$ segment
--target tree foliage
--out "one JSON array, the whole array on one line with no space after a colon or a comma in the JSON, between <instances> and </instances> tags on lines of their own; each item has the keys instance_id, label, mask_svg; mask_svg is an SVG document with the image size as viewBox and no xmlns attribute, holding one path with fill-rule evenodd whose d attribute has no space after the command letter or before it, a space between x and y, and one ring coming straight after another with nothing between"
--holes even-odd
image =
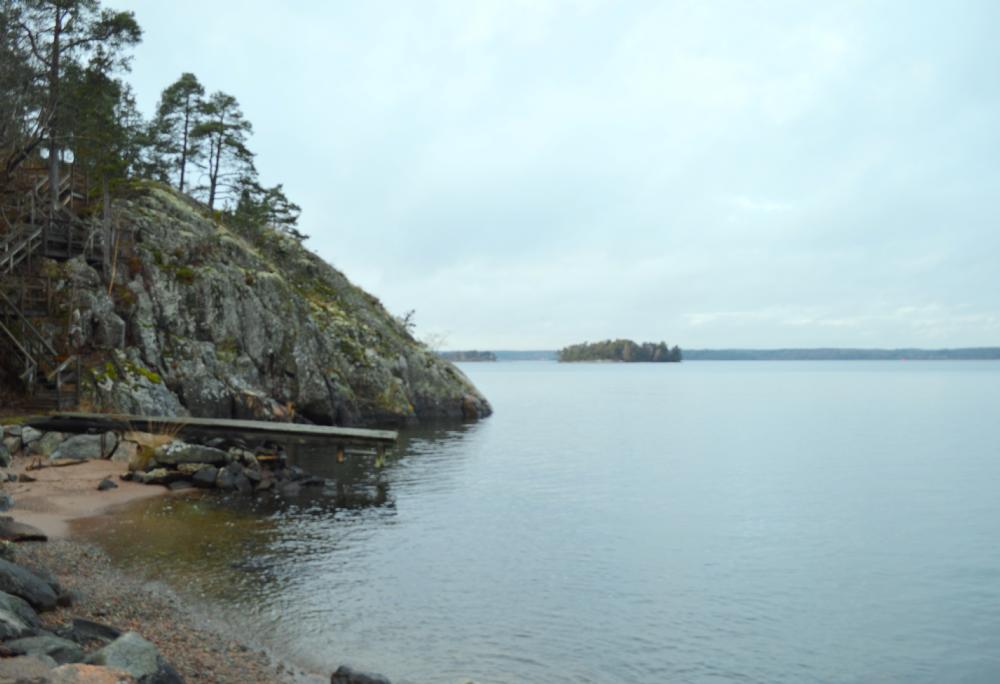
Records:
<instances>
[{"instance_id":1,"label":"tree foliage","mask_svg":"<svg viewBox=\"0 0 1000 684\"><path fill-rule=\"evenodd\" d=\"M23 163L34 158L27 175L35 182L41 157L47 156L53 207L57 206L60 169L71 150L76 178L85 180L90 194L100 187L105 201L120 181L139 176L168 182L204 201L209 210L252 237L275 231L301 241L308 237L296 229L301 208L288 198L282 185L264 186L257 174L249 141L253 130L234 96L218 90L209 96L195 74L185 73L165 88L151 121L143 121L129 85L120 77L129 68L129 48L139 42L142 32L132 12L103 8L100 0L0 0L0 198L0 206L19 206L14 181Z\"/></svg>"},{"instance_id":2,"label":"tree foliage","mask_svg":"<svg viewBox=\"0 0 1000 684\"><path fill-rule=\"evenodd\" d=\"M72 94L67 88L67 74L97 64L103 72L128 69L129 58L125 49L139 42L142 33L132 12L102 9L99 0L23 0L11 4L11 14L24 49L18 54L25 59L23 67L39 87L36 91L36 118L43 122L47 146L49 151L50 183L53 202L58 202L59 159L61 151L73 143L68 122L72 114Z\"/></svg>"},{"instance_id":3,"label":"tree foliage","mask_svg":"<svg viewBox=\"0 0 1000 684\"><path fill-rule=\"evenodd\" d=\"M192 134L202 121L205 90L194 74L185 72L162 92L155 117L150 127L150 140L152 147L155 173L166 178L174 178L179 191L184 192L189 164L198 162L202 153L201 139Z\"/></svg>"},{"instance_id":4,"label":"tree foliage","mask_svg":"<svg viewBox=\"0 0 1000 684\"><path fill-rule=\"evenodd\" d=\"M246 145L252 130L252 124L245 118L235 97L226 93L219 91L212 94L200 107L201 119L191 131L191 137L197 145L205 147L205 154L199 161L207 181L199 189L206 194L206 202L210 210L214 210L217 199L237 199L243 188L246 179L257 176L253 162L253 154Z\"/></svg>"},{"instance_id":5,"label":"tree foliage","mask_svg":"<svg viewBox=\"0 0 1000 684\"><path fill-rule=\"evenodd\" d=\"M559 362L597 361L644 362L680 362L683 354L678 346L671 348L664 342L655 343L647 342L639 344L626 338L592 343L583 343L566 347L559 351Z\"/></svg>"}]
</instances>

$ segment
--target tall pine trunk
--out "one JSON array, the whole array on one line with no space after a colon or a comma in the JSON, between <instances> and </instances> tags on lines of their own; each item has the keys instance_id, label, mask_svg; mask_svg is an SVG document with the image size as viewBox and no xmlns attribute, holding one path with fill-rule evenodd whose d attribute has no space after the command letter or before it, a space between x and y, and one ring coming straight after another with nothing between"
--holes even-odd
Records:
<instances>
[{"instance_id":1,"label":"tall pine trunk","mask_svg":"<svg viewBox=\"0 0 1000 684\"><path fill-rule=\"evenodd\" d=\"M62 27L62 14L58 5L55 9L55 19L53 27L52 49L50 58L49 71L50 120L49 127L49 181L53 215L59 211L59 172L58 137L57 133L59 98L60 42Z\"/></svg>"}]
</instances>

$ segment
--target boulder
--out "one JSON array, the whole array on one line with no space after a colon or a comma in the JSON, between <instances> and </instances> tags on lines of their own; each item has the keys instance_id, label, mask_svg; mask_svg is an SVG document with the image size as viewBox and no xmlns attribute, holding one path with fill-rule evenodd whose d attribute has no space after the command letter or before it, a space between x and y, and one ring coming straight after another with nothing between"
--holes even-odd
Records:
<instances>
[{"instance_id":1,"label":"boulder","mask_svg":"<svg viewBox=\"0 0 1000 684\"><path fill-rule=\"evenodd\" d=\"M256 491L267 491L273 488L275 482L273 478L263 478L255 487Z\"/></svg>"},{"instance_id":2,"label":"boulder","mask_svg":"<svg viewBox=\"0 0 1000 684\"><path fill-rule=\"evenodd\" d=\"M129 684L136 681L128 673L122 670L100 666L76 663L62 665L52 670L45 681L51 684Z\"/></svg>"},{"instance_id":3,"label":"boulder","mask_svg":"<svg viewBox=\"0 0 1000 684\"><path fill-rule=\"evenodd\" d=\"M17 542L36 541L47 541L47 536L43 531L30 525L18 522L9 516L0 516L0 540Z\"/></svg>"},{"instance_id":4,"label":"boulder","mask_svg":"<svg viewBox=\"0 0 1000 684\"><path fill-rule=\"evenodd\" d=\"M47 432L37 439L28 444L27 449L28 456L40 456L46 458L50 457L54 453L58 447L66 438L65 434L58 432Z\"/></svg>"},{"instance_id":5,"label":"boulder","mask_svg":"<svg viewBox=\"0 0 1000 684\"><path fill-rule=\"evenodd\" d=\"M50 635L43 635L23 638L9 641L4 644L13 654L20 655L39 656L43 655L51 658L60 664L80 662L84 659L84 653L81 647L73 641Z\"/></svg>"},{"instance_id":6,"label":"boulder","mask_svg":"<svg viewBox=\"0 0 1000 684\"><path fill-rule=\"evenodd\" d=\"M111 461L130 463L136 462L140 449L140 445L135 442L122 440L118 442L117 447L111 457Z\"/></svg>"},{"instance_id":7,"label":"boulder","mask_svg":"<svg viewBox=\"0 0 1000 684\"><path fill-rule=\"evenodd\" d=\"M278 491L282 496L291 498L299 496L301 493L301 487L298 483L292 482L289 482L282 484Z\"/></svg>"},{"instance_id":8,"label":"boulder","mask_svg":"<svg viewBox=\"0 0 1000 684\"><path fill-rule=\"evenodd\" d=\"M12 460L12 456L11 451L5 443L0 443L0 467L6 468L10 466Z\"/></svg>"},{"instance_id":9,"label":"boulder","mask_svg":"<svg viewBox=\"0 0 1000 684\"><path fill-rule=\"evenodd\" d=\"M58 664L47 656L36 657L32 656L18 656L16 657L0 659L0 682L13 682L17 683L26 682L49 682L48 677L52 668Z\"/></svg>"},{"instance_id":10,"label":"boulder","mask_svg":"<svg viewBox=\"0 0 1000 684\"><path fill-rule=\"evenodd\" d=\"M0 559L0 591L22 598L30 604L35 610L50 610L56 607L57 601L57 592L43 579L36 574L20 566L5 560Z\"/></svg>"},{"instance_id":11,"label":"boulder","mask_svg":"<svg viewBox=\"0 0 1000 684\"><path fill-rule=\"evenodd\" d=\"M97 487L97 491L105 491L116 488L119 486L114 482L108 478L103 478L100 482Z\"/></svg>"},{"instance_id":12,"label":"boulder","mask_svg":"<svg viewBox=\"0 0 1000 684\"><path fill-rule=\"evenodd\" d=\"M22 447L26 447L35 441L41 438L43 434L42 432L29 426L27 426L22 428L20 435Z\"/></svg>"},{"instance_id":13,"label":"boulder","mask_svg":"<svg viewBox=\"0 0 1000 684\"><path fill-rule=\"evenodd\" d=\"M202 488L215 488L218 470L215 466L209 466L199 470L193 475L192 480L195 487Z\"/></svg>"},{"instance_id":14,"label":"boulder","mask_svg":"<svg viewBox=\"0 0 1000 684\"><path fill-rule=\"evenodd\" d=\"M235 489L241 494L247 495L253 493L253 485L244 473L241 473L235 477Z\"/></svg>"},{"instance_id":15,"label":"boulder","mask_svg":"<svg viewBox=\"0 0 1000 684\"><path fill-rule=\"evenodd\" d=\"M7 436L2 439L3 446L12 454L15 454L19 452L21 448L21 438L18 436Z\"/></svg>"},{"instance_id":16,"label":"boulder","mask_svg":"<svg viewBox=\"0 0 1000 684\"><path fill-rule=\"evenodd\" d=\"M86 663L105 666L124 670L144 684L183 684L183 681L171 665L163 659L155 645L143 638L135 632L129 631L86 658Z\"/></svg>"},{"instance_id":17,"label":"boulder","mask_svg":"<svg viewBox=\"0 0 1000 684\"><path fill-rule=\"evenodd\" d=\"M23 599L17 596L0 591L0 610L13 614L20 620L33 629L39 629L41 624L35 610Z\"/></svg>"},{"instance_id":18,"label":"boulder","mask_svg":"<svg viewBox=\"0 0 1000 684\"><path fill-rule=\"evenodd\" d=\"M178 441L155 449L155 458L158 463L168 465L176 465L184 463L198 463L218 466L227 463L227 452L210 447L182 442Z\"/></svg>"},{"instance_id":19,"label":"boulder","mask_svg":"<svg viewBox=\"0 0 1000 684\"><path fill-rule=\"evenodd\" d=\"M224 491L231 491L236 489L236 473L228 467L226 467L219 470L216 479L215 486Z\"/></svg>"},{"instance_id":20,"label":"boulder","mask_svg":"<svg viewBox=\"0 0 1000 684\"><path fill-rule=\"evenodd\" d=\"M70 437L58 445L51 455L52 459L83 459L88 460L99 459L108 457L115 451L118 444L118 438L116 433L110 431L100 435L81 434Z\"/></svg>"},{"instance_id":21,"label":"boulder","mask_svg":"<svg viewBox=\"0 0 1000 684\"><path fill-rule=\"evenodd\" d=\"M12 436L20 438L23 427L19 425L6 425L2 427L2 435L4 439Z\"/></svg>"},{"instance_id":22,"label":"boulder","mask_svg":"<svg viewBox=\"0 0 1000 684\"><path fill-rule=\"evenodd\" d=\"M11 639L16 639L33 635L36 630L19 616L13 612L0 608L0 640L5 641Z\"/></svg>"},{"instance_id":23,"label":"boulder","mask_svg":"<svg viewBox=\"0 0 1000 684\"><path fill-rule=\"evenodd\" d=\"M178 472L185 476L192 476L201 470L207 468L212 467L207 464L201 463L182 463L177 466Z\"/></svg>"},{"instance_id":24,"label":"boulder","mask_svg":"<svg viewBox=\"0 0 1000 684\"><path fill-rule=\"evenodd\" d=\"M390 681L382 675L359 672L347 666L341 666L331 675L331 684L390 684Z\"/></svg>"},{"instance_id":25,"label":"boulder","mask_svg":"<svg viewBox=\"0 0 1000 684\"><path fill-rule=\"evenodd\" d=\"M6 511L11 509L14 505L14 501L13 497L9 494L5 492L0 492L0 512Z\"/></svg>"}]
</instances>

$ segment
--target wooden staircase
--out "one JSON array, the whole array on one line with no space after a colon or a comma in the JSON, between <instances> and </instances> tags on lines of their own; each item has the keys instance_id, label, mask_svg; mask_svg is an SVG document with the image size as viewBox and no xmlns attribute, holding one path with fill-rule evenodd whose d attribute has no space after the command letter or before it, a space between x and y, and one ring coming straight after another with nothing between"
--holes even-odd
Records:
<instances>
[{"instance_id":1,"label":"wooden staircase","mask_svg":"<svg viewBox=\"0 0 1000 684\"><path fill-rule=\"evenodd\" d=\"M92 265L100 267L103 259L99 232L76 217L72 206L84 197L75 190L72 175L67 175L60 184L59 207L52 207L47 176L32 183L31 189L19 202L14 221L0 227L0 364L23 384L34 410L63 410L79 403L80 364L77 356L60 354L32 321L52 314L51 291L47 279L32 274L34 261L41 257L62 261L82 255Z\"/></svg>"}]
</instances>

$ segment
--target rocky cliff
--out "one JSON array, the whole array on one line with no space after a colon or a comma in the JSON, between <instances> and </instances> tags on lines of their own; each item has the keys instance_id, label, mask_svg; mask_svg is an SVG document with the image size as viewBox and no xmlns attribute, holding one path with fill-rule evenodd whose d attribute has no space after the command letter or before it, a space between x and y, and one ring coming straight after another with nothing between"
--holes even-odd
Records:
<instances>
[{"instance_id":1,"label":"rocky cliff","mask_svg":"<svg viewBox=\"0 0 1000 684\"><path fill-rule=\"evenodd\" d=\"M55 286L56 317L46 324L64 352L83 358L82 402L96 409L143 414L189 414L199 416L280 419L296 414L317 423L345 425L395 423L437 418L479 418L490 414L490 405L459 370L415 340L401 322L388 313L376 298L352 285L340 272L284 234L264 228L249 235L224 226L193 201L162 186L149 185L116 203L113 219L121 237L111 285L80 259L44 265Z\"/></svg>"}]
</instances>

